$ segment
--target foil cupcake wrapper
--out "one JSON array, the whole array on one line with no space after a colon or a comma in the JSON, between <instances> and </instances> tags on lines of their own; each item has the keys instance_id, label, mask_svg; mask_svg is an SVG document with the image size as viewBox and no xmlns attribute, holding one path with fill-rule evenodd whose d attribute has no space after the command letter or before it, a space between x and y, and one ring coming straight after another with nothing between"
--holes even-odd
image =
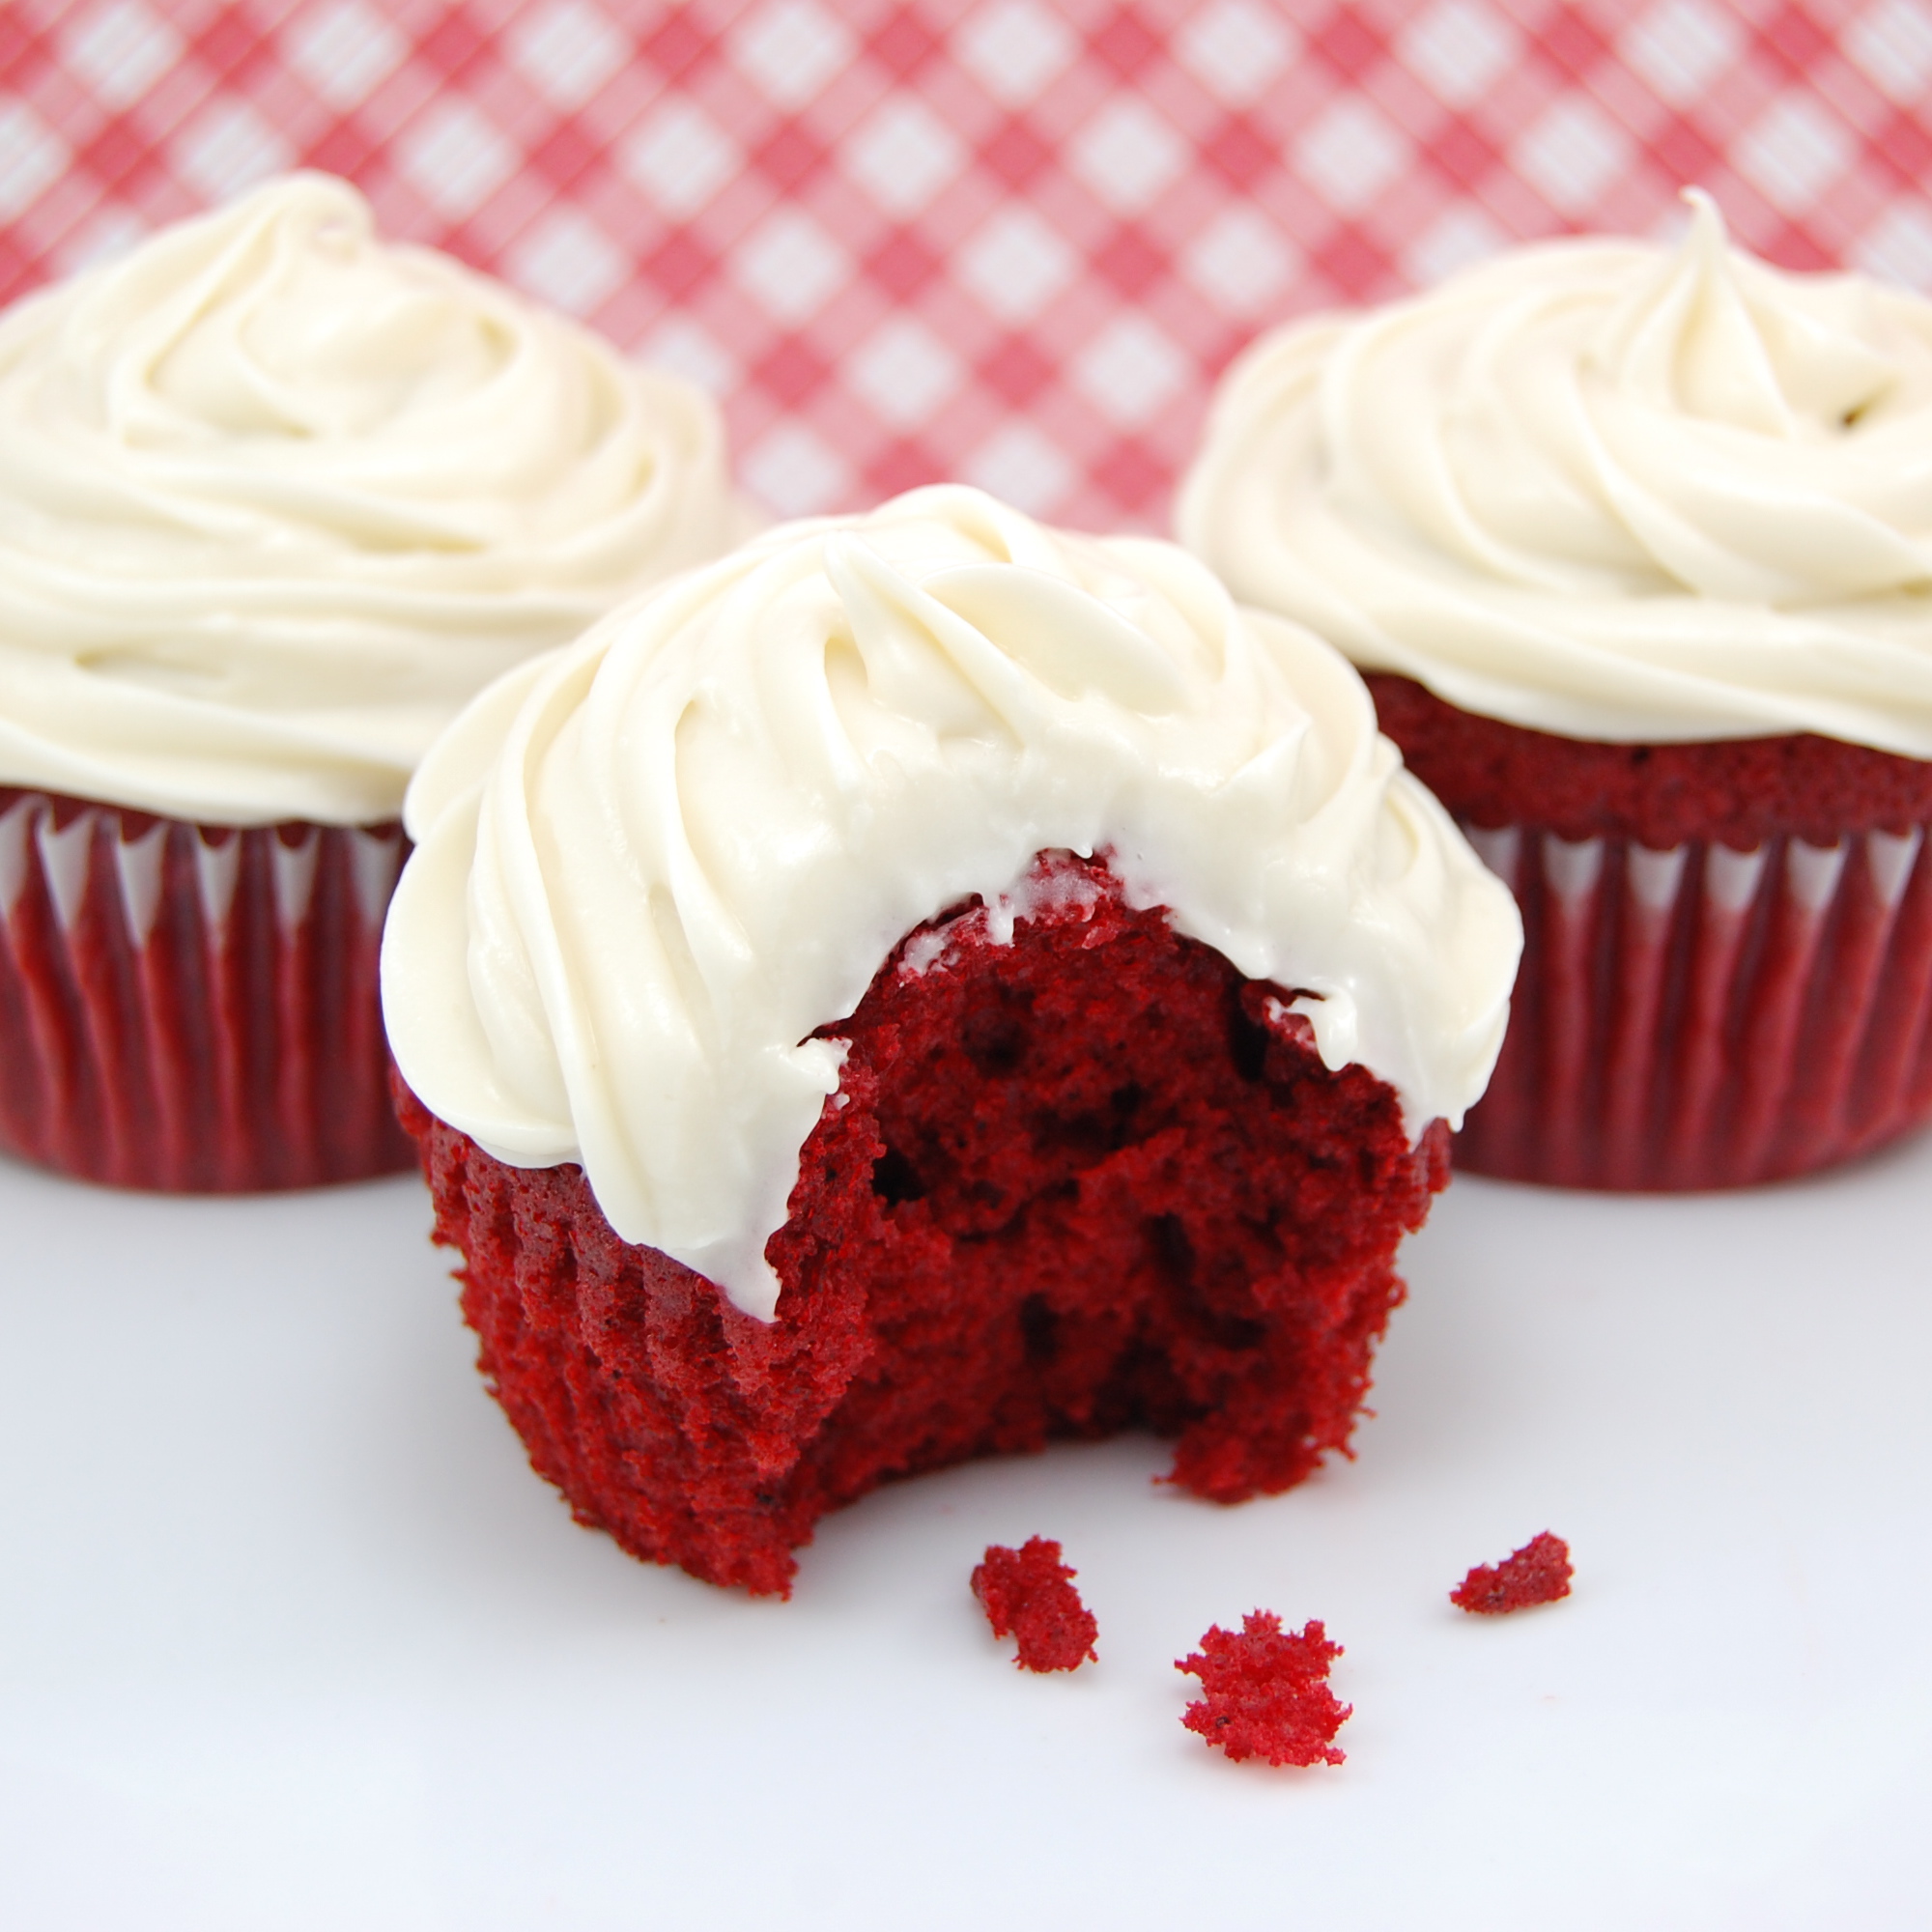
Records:
<instances>
[{"instance_id":1,"label":"foil cupcake wrapper","mask_svg":"<svg viewBox=\"0 0 1932 1932\"><path fill-rule=\"evenodd\" d=\"M1829 847L1780 836L1748 852L1696 840L1661 852L1616 837L1571 842L1536 827L1463 828L1488 864L1515 891L1525 921L1525 949L1508 1036L1490 1088L1456 1140L1457 1166L1494 1176L1582 1187L1668 1190L1728 1187L1800 1174L1855 1156L1900 1135L1932 1116L1932 867L1924 829L1849 834Z\"/></svg>"},{"instance_id":2,"label":"foil cupcake wrapper","mask_svg":"<svg viewBox=\"0 0 1932 1932\"><path fill-rule=\"evenodd\" d=\"M33 792L0 793L0 1149L62 1172L105 1183L175 1191L237 1191L305 1186L409 1168L414 1153L391 1114L376 977L382 922L406 849L399 826L210 828Z\"/></svg>"}]
</instances>

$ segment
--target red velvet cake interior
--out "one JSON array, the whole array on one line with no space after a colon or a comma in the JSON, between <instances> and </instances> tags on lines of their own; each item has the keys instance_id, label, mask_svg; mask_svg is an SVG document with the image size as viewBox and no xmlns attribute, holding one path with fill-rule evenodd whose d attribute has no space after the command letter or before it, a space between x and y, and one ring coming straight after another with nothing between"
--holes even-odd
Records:
<instances>
[{"instance_id":1,"label":"red velvet cake interior","mask_svg":"<svg viewBox=\"0 0 1932 1932\"><path fill-rule=\"evenodd\" d=\"M1496 1565L1474 1565L1449 1598L1457 1606L1471 1614L1495 1615L1559 1601L1570 1595L1573 1572L1567 1542L1546 1530Z\"/></svg>"},{"instance_id":2,"label":"red velvet cake interior","mask_svg":"<svg viewBox=\"0 0 1932 1932\"><path fill-rule=\"evenodd\" d=\"M1016 1666L1039 1673L1075 1670L1084 1662L1096 1660L1097 1620L1084 1604L1073 1581L1077 1572L1063 1562L1060 1543L1034 1535L1020 1548L989 1545L969 1582L996 1637L1014 1636L1017 1641Z\"/></svg>"},{"instance_id":3,"label":"red velvet cake interior","mask_svg":"<svg viewBox=\"0 0 1932 1932\"><path fill-rule=\"evenodd\" d=\"M1042 854L1009 944L977 902L913 933L884 964L852 1016L822 1031L850 1043L840 1088L804 1147L788 1220L766 1249L783 1286L775 1321L760 1323L686 1266L611 1233L577 1166L524 1170L506 1166L403 1096L435 1192L438 1238L462 1251L463 1309L481 1338L480 1362L541 1473L631 1552L757 1592L784 1593L817 1518L890 1479L977 1457L1140 1427L1178 1438L1173 1481L1221 1502L1288 1488L1347 1440L1367 1385L1372 1349L1401 1293L1394 1253L1448 1176L1440 1125L1411 1148L1394 1091L1360 1065L1328 1072L1282 989L1243 980L1217 951L1175 933L1162 911L1131 909L1101 863Z\"/></svg>"},{"instance_id":4,"label":"red velvet cake interior","mask_svg":"<svg viewBox=\"0 0 1932 1932\"><path fill-rule=\"evenodd\" d=\"M1311 1619L1300 1632L1284 1632L1277 1614L1260 1609L1245 1615L1239 1634L1212 1625L1202 1639L1202 1650L1176 1662L1176 1669L1201 1679L1205 1695L1188 1706L1181 1722L1236 1762L1258 1756L1278 1767L1344 1763L1345 1753L1332 1741L1353 1709L1337 1700L1327 1682L1332 1662L1344 1649L1327 1638L1322 1621Z\"/></svg>"}]
</instances>

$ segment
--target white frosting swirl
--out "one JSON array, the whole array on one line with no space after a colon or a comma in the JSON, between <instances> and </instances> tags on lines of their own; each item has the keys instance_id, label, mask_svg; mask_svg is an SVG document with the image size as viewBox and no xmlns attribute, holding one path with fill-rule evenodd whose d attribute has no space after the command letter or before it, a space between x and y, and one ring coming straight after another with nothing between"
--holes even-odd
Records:
<instances>
[{"instance_id":1,"label":"white frosting swirl","mask_svg":"<svg viewBox=\"0 0 1932 1932\"><path fill-rule=\"evenodd\" d=\"M565 642L632 589L722 550L735 533L716 413L694 388L628 362L591 334L430 251L378 245L365 203L343 183L301 174L156 236L128 257L20 302L0 319L0 779L205 821L362 823L395 815L412 769L436 733L474 693L527 654Z\"/></svg>"},{"instance_id":2,"label":"white frosting swirl","mask_svg":"<svg viewBox=\"0 0 1932 1932\"><path fill-rule=\"evenodd\" d=\"M973 489L912 492L867 517L794 524L613 612L570 648L519 669L480 697L428 756L409 794L405 823L416 842L385 928L382 983L389 1036L403 1074L429 1108L508 1162L531 1167L579 1160L616 1233L667 1252L721 1284L741 1308L769 1317L778 1292L763 1247L784 1220L803 1145L838 1082L843 1046L810 1035L850 1012L902 935L969 894L999 900L1043 848L1105 851L1136 904L1169 906L1177 929L1214 946L1245 975L1297 989L1326 1064L1364 1063L1399 1091L1411 1127L1461 1114L1480 1094L1499 1045L1520 933L1514 906L1377 728L1365 689L1338 654L1295 627L1236 610L1211 575L1176 546L1057 535Z\"/></svg>"},{"instance_id":3,"label":"white frosting swirl","mask_svg":"<svg viewBox=\"0 0 1932 1932\"><path fill-rule=\"evenodd\" d=\"M1308 623L1362 666L1407 673L1462 708L1568 736L1635 743L1816 732L1920 758L1932 757L1932 302L1852 276L1785 274L1727 247L1714 204L1696 194L1689 234L1674 251L1624 242L1573 242L1516 252L1368 316L1319 319L1265 337L1228 375L1178 508L1179 532L1243 598Z\"/></svg>"}]
</instances>

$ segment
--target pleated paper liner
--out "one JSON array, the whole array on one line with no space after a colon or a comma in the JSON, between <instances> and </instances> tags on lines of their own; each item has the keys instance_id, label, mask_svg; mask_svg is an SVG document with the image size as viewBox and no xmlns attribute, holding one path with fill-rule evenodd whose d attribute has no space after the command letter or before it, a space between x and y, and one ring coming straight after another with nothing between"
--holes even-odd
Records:
<instances>
[{"instance_id":1,"label":"pleated paper liner","mask_svg":"<svg viewBox=\"0 0 1932 1932\"><path fill-rule=\"evenodd\" d=\"M1463 828L1488 863L1517 892L1527 938L1506 1042L1490 1089L1455 1143L1458 1167L1493 1176L1585 1187L1672 1190L1736 1186L1811 1171L1878 1148L1932 1116L1932 868L1923 829L1853 833L1830 847L1776 836L1749 852L1694 840L1661 852L1616 836L1571 842L1538 827Z\"/></svg>"},{"instance_id":2,"label":"pleated paper liner","mask_svg":"<svg viewBox=\"0 0 1932 1932\"><path fill-rule=\"evenodd\" d=\"M376 976L382 922L406 846L396 824L352 829L297 824L246 829L200 826L34 791L0 792L0 1149L72 1176L132 1187L185 1191L237 1191L307 1186L410 1168L414 1153L391 1113Z\"/></svg>"}]
</instances>

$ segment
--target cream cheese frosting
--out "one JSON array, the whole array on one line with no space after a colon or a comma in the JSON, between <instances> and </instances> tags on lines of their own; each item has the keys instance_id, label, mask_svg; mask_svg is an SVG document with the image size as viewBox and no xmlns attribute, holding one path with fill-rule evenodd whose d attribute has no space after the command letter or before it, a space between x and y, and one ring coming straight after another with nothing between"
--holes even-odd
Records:
<instances>
[{"instance_id":1,"label":"cream cheese frosting","mask_svg":"<svg viewBox=\"0 0 1932 1932\"><path fill-rule=\"evenodd\" d=\"M1177 930L1215 947L1243 974L1293 989L1328 1066L1360 1061L1397 1090L1413 1132L1437 1116L1456 1123L1483 1090L1501 1039L1521 931L1513 903L1378 730L1365 688L1338 654L1296 626L1237 609L1208 572L1175 545L1059 534L963 486L915 491L867 516L789 525L612 612L566 649L520 668L479 697L430 753L409 792L405 824L416 843L384 931L382 993L401 1072L430 1109L512 1165L580 1162L612 1228L711 1277L746 1311L769 1318L779 1292L763 1247L785 1219L803 1145L838 1084L843 1045L813 1034L848 1014L903 935L974 893L1007 914L1037 852L1103 852L1135 904L1167 906Z\"/></svg>"},{"instance_id":2,"label":"cream cheese frosting","mask_svg":"<svg viewBox=\"0 0 1932 1932\"><path fill-rule=\"evenodd\" d=\"M1919 758L1932 757L1932 301L1855 276L1783 273L1729 246L1715 204L1693 190L1690 228L1677 247L1591 240L1519 250L1378 312L1319 318L1264 337L1228 374L1178 506L1179 533L1242 598L1309 624L1361 666L1408 674L1461 708L1563 735L1629 743L1815 732Z\"/></svg>"},{"instance_id":3,"label":"cream cheese frosting","mask_svg":"<svg viewBox=\"0 0 1932 1932\"><path fill-rule=\"evenodd\" d=\"M737 534L715 410L690 385L628 361L589 332L429 250L380 245L361 197L332 178L298 174L154 237L128 256L20 302L0 318L0 784L38 786L216 823L369 822L395 815L411 772L434 736L474 693L530 653L559 645L641 583L718 554Z\"/></svg>"}]
</instances>

